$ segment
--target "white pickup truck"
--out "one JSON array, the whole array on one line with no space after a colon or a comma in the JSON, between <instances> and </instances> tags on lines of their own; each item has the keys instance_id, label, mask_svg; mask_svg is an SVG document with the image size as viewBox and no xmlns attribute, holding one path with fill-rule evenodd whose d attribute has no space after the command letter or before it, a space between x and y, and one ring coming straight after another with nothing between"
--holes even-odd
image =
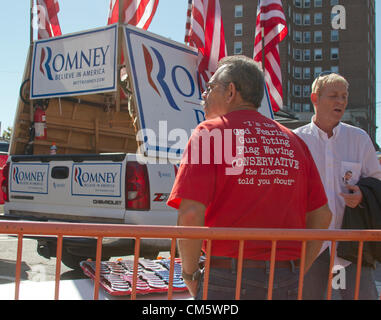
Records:
<instances>
[{"instance_id":1,"label":"white pickup truck","mask_svg":"<svg viewBox=\"0 0 381 320\"><path fill-rule=\"evenodd\" d=\"M166 202L174 180L176 169L176 165L164 164L142 164L142 160L138 160L136 154L114 153L116 154L58 155L12 155L4 171L4 175L8 175L9 179L4 181L3 186L4 198L8 200L5 204L5 218L39 221L51 221L128 224L133 225L176 225L177 216L176 211L167 207ZM95 257L96 244L94 239L72 238L64 237L63 263L72 268L78 267L79 261ZM112 256L123 256L133 253L134 247L134 239L124 239L104 238L102 251L103 259L107 259ZM157 256L158 252L168 250L170 243L166 240L141 239L141 255L147 258ZM56 255L56 238L40 237L38 241L38 253L47 258Z\"/></svg>"},{"instance_id":2,"label":"white pickup truck","mask_svg":"<svg viewBox=\"0 0 381 320\"><path fill-rule=\"evenodd\" d=\"M169 141L168 134L179 130L189 137L193 128L204 119L200 102L201 96L196 74L197 52L181 44L130 26L116 24L107 27L35 42L29 54L15 118L9 158L4 171L2 190L5 201L3 219L17 219L33 221L50 221L144 225L176 225L177 212L165 205L172 187L177 169L176 163L187 141L186 137ZM95 239L64 238L62 260L69 267L76 268L83 259L95 257L96 247ZM103 259L134 253L134 241L130 239L110 239L104 238L102 252ZM142 239L140 254L145 257L155 257L159 251L170 250L170 240ZM40 255L48 258L56 255L56 238L39 237L37 250ZM123 50L126 61L118 64L118 50ZM50 154L50 148L55 143L58 154ZM119 72L124 71L125 79L119 79ZM110 90L109 83L116 85Z\"/></svg>"}]
</instances>

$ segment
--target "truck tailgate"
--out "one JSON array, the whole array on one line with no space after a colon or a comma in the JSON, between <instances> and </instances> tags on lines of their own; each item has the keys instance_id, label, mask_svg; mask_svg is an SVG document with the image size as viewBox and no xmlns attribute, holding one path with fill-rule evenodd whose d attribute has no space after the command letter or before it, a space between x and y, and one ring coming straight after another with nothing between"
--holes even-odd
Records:
<instances>
[{"instance_id":1,"label":"truck tailgate","mask_svg":"<svg viewBox=\"0 0 381 320\"><path fill-rule=\"evenodd\" d=\"M49 219L59 218L59 220L70 217L74 220L82 220L86 217L113 222L123 222L125 210L123 177L125 173L124 157L105 157L101 155L86 156L82 155L78 156L81 160L76 162L76 156L49 156L33 157L33 161L28 161L28 158L22 159L18 156L12 159L10 170L10 183L9 187L10 201L7 206L6 210L12 212L12 210L40 213Z\"/></svg>"}]
</instances>

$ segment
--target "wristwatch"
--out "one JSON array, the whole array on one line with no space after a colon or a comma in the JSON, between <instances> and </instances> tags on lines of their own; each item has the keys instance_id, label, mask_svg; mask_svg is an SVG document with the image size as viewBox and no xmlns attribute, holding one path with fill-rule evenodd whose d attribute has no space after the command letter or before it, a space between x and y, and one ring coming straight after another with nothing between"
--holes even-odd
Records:
<instances>
[{"instance_id":1,"label":"wristwatch","mask_svg":"<svg viewBox=\"0 0 381 320\"><path fill-rule=\"evenodd\" d=\"M201 275L201 271L202 270L198 269L192 274L188 274L183 271L182 270L182 274L181 274L183 279L185 280L189 280L191 281L200 279Z\"/></svg>"}]
</instances>

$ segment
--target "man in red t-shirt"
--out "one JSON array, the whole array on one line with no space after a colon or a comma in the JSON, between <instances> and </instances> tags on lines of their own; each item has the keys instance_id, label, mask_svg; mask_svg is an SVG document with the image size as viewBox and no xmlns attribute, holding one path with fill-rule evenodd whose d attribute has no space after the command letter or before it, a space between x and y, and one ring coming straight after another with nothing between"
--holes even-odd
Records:
<instances>
[{"instance_id":1,"label":"man in red t-shirt","mask_svg":"<svg viewBox=\"0 0 381 320\"><path fill-rule=\"evenodd\" d=\"M207 85L207 89L203 94L203 102L206 120L195 129L187 145L169 200L168 205L178 209L178 225L187 226L300 229L305 228L327 228L331 218L326 196L317 170L308 148L303 141L288 129L276 122L261 115L257 110L263 97L264 78L261 71L253 60L240 56L223 58L218 69ZM238 255L238 241L212 241L211 273L210 271L208 299L233 299L235 288L234 266ZM256 299L265 299L267 292L267 283L266 268L270 259L271 243L267 241L245 241L243 269L243 298ZM289 297L289 292L296 292L298 278L297 263L301 253L301 242L284 241L277 244L274 287L273 297L281 299L296 298L295 294ZM200 273L198 265L202 242L198 240L179 240L179 251L182 259L183 277L191 294L196 297ZM312 241L307 244L306 271L320 250L321 242ZM200 289L197 296L201 297Z\"/></svg>"}]
</instances>

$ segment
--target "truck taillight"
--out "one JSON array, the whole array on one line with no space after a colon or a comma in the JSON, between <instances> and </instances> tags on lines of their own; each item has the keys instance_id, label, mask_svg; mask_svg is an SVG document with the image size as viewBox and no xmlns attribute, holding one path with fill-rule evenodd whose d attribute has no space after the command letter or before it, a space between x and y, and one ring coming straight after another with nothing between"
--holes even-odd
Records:
<instances>
[{"instance_id":1,"label":"truck taillight","mask_svg":"<svg viewBox=\"0 0 381 320\"><path fill-rule=\"evenodd\" d=\"M10 164L11 163L7 162L3 169L3 180L1 184L1 190L3 194L3 197L4 201L9 202L9 172Z\"/></svg>"},{"instance_id":2,"label":"truck taillight","mask_svg":"<svg viewBox=\"0 0 381 320\"><path fill-rule=\"evenodd\" d=\"M150 194L148 176L147 166L134 161L129 161L131 162L127 162L126 175L126 185L125 189L126 201L126 209L133 210L150 210Z\"/></svg>"}]
</instances>

